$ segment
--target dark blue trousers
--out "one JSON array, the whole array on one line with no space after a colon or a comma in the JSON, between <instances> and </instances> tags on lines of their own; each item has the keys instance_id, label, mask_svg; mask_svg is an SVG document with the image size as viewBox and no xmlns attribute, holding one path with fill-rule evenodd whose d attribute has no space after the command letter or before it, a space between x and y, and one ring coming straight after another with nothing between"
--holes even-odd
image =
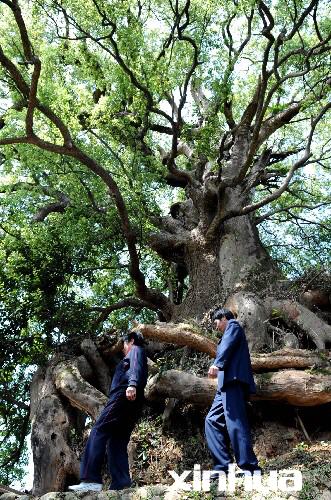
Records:
<instances>
[{"instance_id":1,"label":"dark blue trousers","mask_svg":"<svg viewBox=\"0 0 331 500\"><path fill-rule=\"evenodd\" d=\"M112 396L96 421L89 436L81 462L80 471L80 475L81 481L102 483L102 478L101 473L107 448L108 470L112 480L110 489L118 490L131 485L131 479L129 471L127 448L133 428L140 415L143 403L142 398L138 395L136 401L128 401L124 392Z\"/></svg>"},{"instance_id":2,"label":"dark blue trousers","mask_svg":"<svg viewBox=\"0 0 331 500\"><path fill-rule=\"evenodd\" d=\"M241 469L250 471L259 470L258 462L253 450L249 425L247 417L246 406L245 388L239 381L229 384L221 391L217 391L216 395L205 421L205 431L208 446L213 458L214 464L214 470L228 471L228 466L232 461L229 448L230 443L231 443L237 464Z\"/></svg>"}]
</instances>

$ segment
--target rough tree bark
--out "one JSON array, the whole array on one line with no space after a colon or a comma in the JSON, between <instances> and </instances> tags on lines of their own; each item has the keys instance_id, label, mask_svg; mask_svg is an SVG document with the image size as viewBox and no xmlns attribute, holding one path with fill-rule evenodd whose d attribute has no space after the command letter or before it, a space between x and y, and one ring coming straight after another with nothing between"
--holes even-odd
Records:
<instances>
[{"instance_id":1,"label":"rough tree bark","mask_svg":"<svg viewBox=\"0 0 331 500\"><path fill-rule=\"evenodd\" d=\"M33 495L39 496L49 491L59 491L63 489L69 476L79 476L79 460L69 446L69 434L74 422L74 415L70 406L63 401L53 381L53 370L58 360L54 360L47 369L40 368L34 376L31 386L31 443L33 452L34 474Z\"/></svg>"},{"instance_id":2,"label":"rough tree bark","mask_svg":"<svg viewBox=\"0 0 331 500\"><path fill-rule=\"evenodd\" d=\"M72 430L81 431L84 426L84 414L90 416L94 420L106 404L107 397L87 381L92 380L96 386L100 378L100 374L95 377L92 368L84 357L79 357L64 360L60 357L55 357L46 369L39 369L34 376L31 385L31 420L32 424L31 439L34 463L34 477L33 494L38 496L50 491L63 491L70 477L77 480L79 476L79 459L71 449L70 440L70 434ZM104 373L104 377L108 375L108 370ZM82 411L77 412L74 408Z\"/></svg>"}]
</instances>

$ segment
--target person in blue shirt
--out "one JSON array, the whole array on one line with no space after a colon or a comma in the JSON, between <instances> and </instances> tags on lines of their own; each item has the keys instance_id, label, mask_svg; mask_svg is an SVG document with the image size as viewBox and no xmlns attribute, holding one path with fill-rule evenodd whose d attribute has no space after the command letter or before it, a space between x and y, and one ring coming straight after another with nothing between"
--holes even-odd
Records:
<instances>
[{"instance_id":1,"label":"person in blue shirt","mask_svg":"<svg viewBox=\"0 0 331 500\"><path fill-rule=\"evenodd\" d=\"M82 458L80 468L81 484L69 486L69 490L76 491L102 491L102 479L101 472L107 447L108 470L112 480L109 490L119 490L131 486L132 482L129 471L127 448L132 431L141 413L144 397L144 389L146 385L148 372L147 363L147 358L144 347L144 340L140 332L130 332L124 339L123 349L124 359L118 363L113 377L107 404L96 421L90 433Z\"/></svg>"},{"instance_id":2,"label":"person in blue shirt","mask_svg":"<svg viewBox=\"0 0 331 500\"><path fill-rule=\"evenodd\" d=\"M247 340L243 329L230 310L223 308L214 310L212 317L215 327L220 332L224 333L218 344L216 357L208 373L209 378L218 378L218 386L214 400L205 420L205 431L207 443L214 462L214 473L212 477L218 477L218 471L228 472L228 466L232 462L229 447L231 443L237 464L243 471L252 472L261 470L258 465L258 461L253 450L246 408L246 402L250 394L255 393L256 389L253 376Z\"/></svg>"}]
</instances>

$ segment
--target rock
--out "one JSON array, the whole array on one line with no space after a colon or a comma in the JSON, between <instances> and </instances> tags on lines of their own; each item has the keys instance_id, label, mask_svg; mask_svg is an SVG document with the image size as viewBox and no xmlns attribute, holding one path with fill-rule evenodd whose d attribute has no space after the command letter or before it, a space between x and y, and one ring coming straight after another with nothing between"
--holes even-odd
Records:
<instances>
[{"instance_id":1,"label":"rock","mask_svg":"<svg viewBox=\"0 0 331 500\"><path fill-rule=\"evenodd\" d=\"M74 492L68 491L70 492L49 492L39 498L38 500L75 500L79 499L90 500L97 500L98 498L102 493L93 492L89 491L81 492ZM108 496L103 498L105 500L109 498L111 498ZM115 497L111 497L113 498L118 498L117 496Z\"/></svg>"},{"instance_id":2,"label":"rock","mask_svg":"<svg viewBox=\"0 0 331 500\"><path fill-rule=\"evenodd\" d=\"M284 346L294 348L299 348L299 342L297 338L294 334L290 333L287 333L284 337Z\"/></svg>"},{"instance_id":3,"label":"rock","mask_svg":"<svg viewBox=\"0 0 331 500\"><path fill-rule=\"evenodd\" d=\"M56 492L49 492L44 495L40 497L40 500L62 500L63 496L67 494L66 493Z\"/></svg>"},{"instance_id":4,"label":"rock","mask_svg":"<svg viewBox=\"0 0 331 500\"><path fill-rule=\"evenodd\" d=\"M20 495L16 494L12 492L6 492L2 494L1 493L0 498L2 500L12 500L20 498Z\"/></svg>"},{"instance_id":5,"label":"rock","mask_svg":"<svg viewBox=\"0 0 331 500\"><path fill-rule=\"evenodd\" d=\"M97 500L116 500L121 498L120 493L116 491L103 491L97 495Z\"/></svg>"},{"instance_id":6,"label":"rock","mask_svg":"<svg viewBox=\"0 0 331 500\"><path fill-rule=\"evenodd\" d=\"M153 499L154 500L163 500L165 493L167 490L167 486L159 485L154 485L152 486L147 486L138 488L135 492L133 498L133 500Z\"/></svg>"},{"instance_id":7,"label":"rock","mask_svg":"<svg viewBox=\"0 0 331 500\"><path fill-rule=\"evenodd\" d=\"M329 490L323 490L323 492L321 492L321 496L318 498L321 500L331 500L331 491Z\"/></svg>"},{"instance_id":8,"label":"rock","mask_svg":"<svg viewBox=\"0 0 331 500\"><path fill-rule=\"evenodd\" d=\"M178 491L173 489L174 490L169 489L171 490L167 491L164 497L164 500L179 500L181 497L181 495L183 492L182 493Z\"/></svg>"}]
</instances>

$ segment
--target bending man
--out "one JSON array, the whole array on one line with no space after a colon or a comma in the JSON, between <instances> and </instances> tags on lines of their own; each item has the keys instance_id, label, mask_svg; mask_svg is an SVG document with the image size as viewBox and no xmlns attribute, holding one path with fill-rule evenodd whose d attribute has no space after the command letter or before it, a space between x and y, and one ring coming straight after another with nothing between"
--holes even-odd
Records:
<instances>
[{"instance_id":1,"label":"bending man","mask_svg":"<svg viewBox=\"0 0 331 500\"><path fill-rule=\"evenodd\" d=\"M69 486L69 490L78 491L102 491L102 479L101 472L107 446L108 469L112 479L110 490L119 490L131 486L131 479L129 471L127 448L132 430L140 415L144 397L144 390L147 380L147 359L143 343L143 338L140 333L132 332L125 337L123 350L124 358L117 366L113 378L110 390L109 401L95 423L89 436L81 462L80 471L81 484Z\"/></svg>"},{"instance_id":2,"label":"bending man","mask_svg":"<svg viewBox=\"0 0 331 500\"><path fill-rule=\"evenodd\" d=\"M255 393L256 389L253 377L247 341L243 329L230 310L224 308L215 310L212 316L216 330L224 333L218 344L216 356L213 365L209 368L208 377L213 378L218 377L218 386L215 398L205 421L205 428L207 443L213 458L215 475L217 471L228 472L228 466L232 462L229 449L231 443L237 464L242 470L252 472L259 469L258 462L253 450L246 410L246 401L250 393Z\"/></svg>"}]
</instances>

